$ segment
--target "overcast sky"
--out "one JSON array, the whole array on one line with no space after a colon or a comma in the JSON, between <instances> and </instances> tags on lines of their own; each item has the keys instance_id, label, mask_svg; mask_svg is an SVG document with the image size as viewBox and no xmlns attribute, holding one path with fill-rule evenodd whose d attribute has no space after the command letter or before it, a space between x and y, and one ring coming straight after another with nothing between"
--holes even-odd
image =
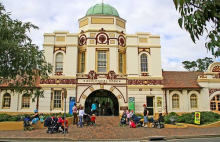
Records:
<instances>
[{"instance_id":1,"label":"overcast sky","mask_svg":"<svg viewBox=\"0 0 220 142\"><path fill-rule=\"evenodd\" d=\"M126 26L126 30L128 34L134 34L137 32L149 32L152 34L161 35L161 44L162 68L167 71L176 71L185 70L182 65L182 62L187 60L190 61L196 60L199 58L212 57L211 52L208 52L205 46L205 36L201 37L199 41L194 44L191 39L188 33L184 30L179 27L178 23L178 19L180 15L176 10L173 3L173 0L104 0L104 4L109 4L117 9L119 16L127 21ZM102 3L102 0L0 0L3 4L7 12L12 12L11 18L20 20L24 22L31 22L36 25L41 29L37 30L32 30L30 34L31 38L33 39L33 43L37 44L42 50L43 38L43 33L52 33L58 30L66 30L72 33L78 33L78 19L84 17L88 9L98 3ZM217 61L220 61L218 57Z\"/></svg>"}]
</instances>

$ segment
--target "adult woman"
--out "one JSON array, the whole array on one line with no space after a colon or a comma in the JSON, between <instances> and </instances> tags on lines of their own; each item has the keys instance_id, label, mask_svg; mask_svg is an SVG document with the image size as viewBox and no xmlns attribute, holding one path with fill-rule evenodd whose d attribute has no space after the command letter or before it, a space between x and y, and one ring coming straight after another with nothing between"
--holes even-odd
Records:
<instances>
[{"instance_id":1,"label":"adult woman","mask_svg":"<svg viewBox=\"0 0 220 142\"><path fill-rule=\"evenodd\" d=\"M39 121L39 117L38 110L36 108L34 111L35 114L30 117L34 117L33 118L31 122L31 124L35 124Z\"/></svg>"},{"instance_id":2,"label":"adult woman","mask_svg":"<svg viewBox=\"0 0 220 142\"><path fill-rule=\"evenodd\" d=\"M77 128L80 124L80 127L82 127L82 123L83 115L85 114L82 106L81 105L79 112L79 122L77 124Z\"/></svg>"}]
</instances>

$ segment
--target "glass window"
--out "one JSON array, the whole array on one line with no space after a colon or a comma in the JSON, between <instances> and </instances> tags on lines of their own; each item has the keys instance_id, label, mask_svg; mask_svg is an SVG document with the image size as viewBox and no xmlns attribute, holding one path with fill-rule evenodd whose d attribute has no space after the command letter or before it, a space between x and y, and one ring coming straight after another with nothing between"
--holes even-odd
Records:
<instances>
[{"instance_id":1,"label":"glass window","mask_svg":"<svg viewBox=\"0 0 220 142\"><path fill-rule=\"evenodd\" d=\"M62 53L58 53L56 56L56 71L63 71L63 54Z\"/></svg>"},{"instance_id":2,"label":"glass window","mask_svg":"<svg viewBox=\"0 0 220 142\"><path fill-rule=\"evenodd\" d=\"M197 95L196 94L192 94L190 97L190 102L191 108L197 108Z\"/></svg>"},{"instance_id":3,"label":"glass window","mask_svg":"<svg viewBox=\"0 0 220 142\"><path fill-rule=\"evenodd\" d=\"M105 51L98 51L98 72L107 72L107 52Z\"/></svg>"},{"instance_id":4,"label":"glass window","mask_svg":"<svg viewBox=\"0 0 220 142\"><path fill-rule=\"evenodd\" d=\"M146 54L142 54L141 57L141 72L148 72L148 68L147 55Z\"/></svg>"},{"instance_id":5,"label":"glass window","mask_svg":"<svg viewBox=\"0 0 220 142\"><path fill-rule=\"evenodd\" d=\"M54 91L54 108L61 108L61 104L62 100L61 102L62 98L61 95L61 91Z\"/></svg>"},{"instance_id":6,"label":"glass window","mask_svg":"<svg viewBox=\"0 0 220 142\"><path fill-rule=\"evenodd\" d=\"M121 53L119 53L119 72L122 73L123 73L123 54Z\"/></svg>"},{"instance_id":7,"label":"glass window","mask_svg":"<svg viewBox=\"0 0 220 142\"><path fill-rule=\"evenodd\" d=\"M30 97L28 97L24 94L22 97L22 108L29 108L30 106Z\"/></svg>"},{"instance_id":8,"label":"glass window","mask_svg":"<svg viewBox=\"0 0 220 142\"><path fill-rule=\"evenodd\" d=\"M172 97L172 108L175 108L173 109L178 108L179 108L179 95L178 94L174 94Z\"/></svg>"},{"instance_id":9,"label":"glass window","mask_svg":"<svg viewBox=\"0 0 220 142\"><path fill-rule=\"evenodd\" d=\"M210 105L210 109L214 111L216 110L216 102L211 102Z\"/></svg>"},{"instance_id":10,"label":"glass window","mask_svg":"<svg viewBox=\"0 0 220 142\"><path fill-rule=\"evenodd\" d=\"M84 72L85 70L85 52L81 53L81 72Z\"/></svg>"},{"instance_id":11,"label":"glass window","mask_svg":"<svg viewBox=\"0 0 220 142\"><path fill-rule=\"evenodd\" d=\"M3 97L3 108L10 108L11 104L11 95L8 93L6 93Z\"/></svg>"}]
</instances>

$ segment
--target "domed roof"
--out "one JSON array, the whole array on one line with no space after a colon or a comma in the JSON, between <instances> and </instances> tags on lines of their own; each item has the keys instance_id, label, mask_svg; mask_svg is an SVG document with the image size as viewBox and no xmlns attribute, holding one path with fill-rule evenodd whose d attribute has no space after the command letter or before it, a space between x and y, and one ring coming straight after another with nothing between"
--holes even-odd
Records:
<instances>
[{"instance_id":1,"label":"domed roof","mask_svg":"<svg viewBox=\"0 0 220 142\"><path fill-rule=\"evenodd\" d=\"M97 4L94 6L90 8L89 9L86 14L86 16L91 15L113 15L119 17L119 15L116 9L113 7L107 4L103 4L103 3L101 4Z\"/></svg>"}]
</instances>

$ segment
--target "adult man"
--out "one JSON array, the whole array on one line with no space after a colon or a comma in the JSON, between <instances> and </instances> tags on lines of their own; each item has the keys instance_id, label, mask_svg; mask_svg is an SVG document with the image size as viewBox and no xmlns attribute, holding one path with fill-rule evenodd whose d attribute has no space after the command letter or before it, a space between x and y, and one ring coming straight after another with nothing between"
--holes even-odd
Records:
<instances>
[{"instance_id":1,"label":"adult man","mask_svg":"<svg viewBox=\"0 0 220 142\"><path fill-rule=\"evenodd\" d=\"M149 112L146 106L146 104L143 104L144 110L144 121L143 125L144 127L148 127L147 123L148 121L148 116Z\"/></svg>"},{"instance_id":2,"label":"adult man","mask_svg":"<svg viewBox=\"0 0 220 142\"><path fill-rule=\"evenodd\" d=\"M92 107L91 105L92 114L95 114L96 112L97 107L95 103L93 101Z\"/></svg>"},{"instance_id":3,"label":"adult man","mask_svg":"<svg viewBox=\"0 0 220 142\"><path fill-rule=\"evenodd\" d=\"M73 109L72 107L73 117L74 117L73 120L73 124L77 124L78 120L77 122L77 104L75 102Z\"/></svg>"}]
</instances>

